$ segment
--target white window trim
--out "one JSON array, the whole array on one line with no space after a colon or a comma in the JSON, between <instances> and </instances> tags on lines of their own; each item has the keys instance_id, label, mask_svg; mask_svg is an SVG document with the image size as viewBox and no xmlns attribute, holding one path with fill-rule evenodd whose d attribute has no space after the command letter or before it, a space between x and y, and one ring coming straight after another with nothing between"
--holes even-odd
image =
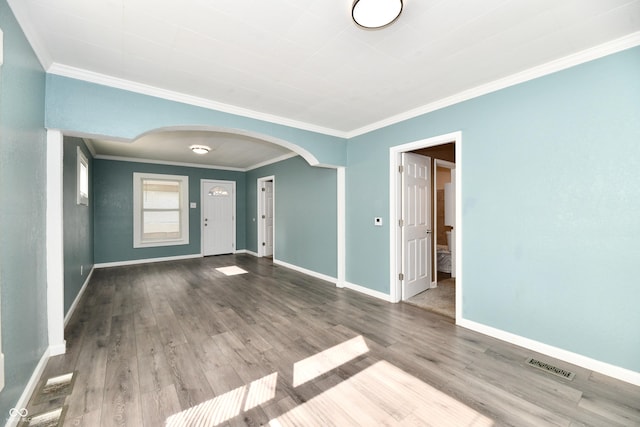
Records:
<instances>
[{"instance_id":1,"label":"white window trim","mask_svg":"<svg viewBox=\"0 0 640 427\"><path fill-rule=\"evenodd\" d=\"M86 195L81 192L82 164L86 167L87 174L87 184L89 179L89 166L88 159L80 148L81 147L77 147L77 181L76 179L77 187L77 204L82 205L89 206L89 183L87 189L87 193Z\"/></svg>"},{"instance_id":2,"label":"white window trim","mask_svg":"<svg viewBox=\"0 0 640 427\"><path fill-rule=\"evenodd\" d=\"M134 218L133 229L133 247L137 248L167 246L182 245L189 244L189 187L188 176L157 174L143 173L133 172L133 214ZM181 222L180 227L182 236L178 239L174 239L145 241L142 238L142 182L147 179L173 181L180 181L180 214Z\"/></svg>"}]
</instances>

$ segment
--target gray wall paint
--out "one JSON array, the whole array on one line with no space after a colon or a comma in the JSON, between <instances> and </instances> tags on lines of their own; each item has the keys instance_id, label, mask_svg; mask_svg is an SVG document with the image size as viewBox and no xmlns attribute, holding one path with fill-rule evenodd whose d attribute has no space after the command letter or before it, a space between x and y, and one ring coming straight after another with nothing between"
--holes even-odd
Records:
<instances>
[{"instance_id":1,"label":"gray wall paint","mask_svg":"<svg viewBox=\"0 0 640 427\"><path fill-rule=\"evenodd\" d=\"M267 176L275 175L275 259L333 277L337 277L337 173L335 169L312 167L299 156L290 159L250 171L247 175L247 248L257 253L257 179Z\"/></svg>"},{"instance_id":2,"label":"gray wall paint","mask_svg":"<svg viewBox=\"0 0 640 427\"><path fill-rule=\"evenodd\" d=\"M44 120L45 77L44 72L8 6L5 0L0 0L0 26L4 33L4 63L0 70L0 272L2 330L2 350L5 356L5 388L0 394L0 420L8 419L9 411L17 402L36 366L48 346L47 326L45 229L46 219L46 154Z\"/></svg>"},{"instance_id":3,"label":"gray wall paint","mask_svg":"<svg viewBox=\"0 0 640 427\"><path fill-rule=\"evenodd\" d=\"M93 218L93 195L91 178L93 171L91 154L81 138L65 137L63 145L63 216L64 262L64 313L67 314L70 307L88 276L94 263ZM89 163L89 205L77 205L77 146L81 149Z\"/></svg>"},{"instance_id":4,"label":"gray wall paint","mask_svg":"<svg viewBox=\"0 0 640 427\"><path fill-rule=\"evenodd\" d=\"M245 172L242 172L129 162L94 159L93 164L94 238L94 259L96 264L123 261L197 254L201 254L200 225L201 218L200 201L200 179L206 179L236 181L237 196L236 201L237 218L236 237L237 249L245 249L245 214L246 210L245 179ZM189 176L189 201L197 203L197 209L190 209L189 224L190 243L186 245L144 248L133 248L133 172L181 175Z\"/></svg>"}]
</instances>

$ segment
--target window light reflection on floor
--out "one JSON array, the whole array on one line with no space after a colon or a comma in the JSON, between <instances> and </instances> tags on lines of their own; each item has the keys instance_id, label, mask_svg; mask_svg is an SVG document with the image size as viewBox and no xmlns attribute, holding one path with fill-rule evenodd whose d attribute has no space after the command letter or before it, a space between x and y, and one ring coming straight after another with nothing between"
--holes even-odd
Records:
<instances>
[{"instance_id":1,"label":"window light reflection on floor","mask_svg":"<svg viewBox=\"0 0 640 427\"><path fill-rule=\"evenodd\" d=\"M227 266L229 267L224 267L216 268L216 270L228 276L243 274L249 273L248 272L241 268L237 266Z\"/></svg>"},{"instance_id":2,"label":"window light reflection on floor","mask_svg":"<svg viewBox=\"0 0 640 427\"><path fill-rule=\"evenodd\" d=\"M368 352L369 348L361 335L349 340L321 352L295 363L293 369L293 386L297 387L346 363Z\"/></svg>"},{"instance_id":3,"label":"window light reflection on floor","mask_svg":"<svg viewBox=\"0 0 640 427\"><path fill-rule=\"evenodd\" d=\"M317 416L325 416L328 423L335 425L364 426L375 425L429 425L459 427L490 427L494 425L494 421L461 402L386 361L379 361L367 368L281 415L269 421L269 426L276 427L308 425L322 425Z\"/></svg>"},{"instance_id":4,"label":"window light reflection on floor","mask_svg":"<svg viewBox=\"0 0 640 427\"><path fill-rule=\"evenodd\" d=\"M255 407L267 402L275 397L277 378L277 373L275 372L267 376L261 378L252 382L248 385L242 386L169 417L165 423L165 427L182 427L187 426L214 427L227 421L237 416L243 411L247 411Z\"/></svg>"}]
</instances>

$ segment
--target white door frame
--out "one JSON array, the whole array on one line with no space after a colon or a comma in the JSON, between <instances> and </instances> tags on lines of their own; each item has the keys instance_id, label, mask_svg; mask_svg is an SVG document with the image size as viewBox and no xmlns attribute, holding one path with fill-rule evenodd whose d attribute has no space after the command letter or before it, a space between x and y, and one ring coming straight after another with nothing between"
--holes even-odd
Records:
<instances>
[{"instance_id":1,"label":"white door frame","mask_svg":"<svg viewBox=\"0 0 640 427\"><path fill-rule=\"evenodd\" d=\"M233 234L233 253L237 253L237 244L236 231L237 225L236 202L237 194L235 181L211 179L200 179L200 214L201 212L200 230L201 250L200 255L204 256L204 217L204 201L202 198L203 191L206 183L218 183L231 184L233 193L232 204L233 226L232 232Z\"/></svg>"},{"instance_id":2,"label":"white door frame","mask_svg":"<svg viewBox=\"0 0 640 427\"><path fill-rule=\"evenodd\" d=\"M403 282L398 278L402 268L402 245L400 229L398 223L400 218L402 202L401 182L399 170L401 163L401 153L418 149L455 142L456 176L456 243L456 324L462 317L462 294L463 290L462 271L462 235L461 206L462 184L461 173L462 133L459 131L401 145L390 147L389 165L390 199L390 209L389 213L390 221L390 298L391 302L400 302Z\"/></svg>"},{"instance_id":3,"label":"white door frame","mask_svg":"<svg viewBox=\"0 0 640 427\"><path fill-rule=\"evenodd\" d=\"M455 169L455 163L439 159L434 159L433 178L433 187L435 190L433 193L433 208L432 213L434 220L433 234L434 238L433 239L432 257L434 269L432 279L433 281L432 288L437 287L438 276L437 263L437 238L438 234L437 215L437 210L438 206L437 199L437 171L438 167L442 167L450 169Z\"/></svg>"},{"instance_id":4,"label":"white door frame","mask_svg":"<svg viewBox=\"0 0 640 427\"><path fill-rule=\"evenodd\" d=\"M263 183L270 181L273 183L273 215L274 219L273 230L273 258L275 261L275 250L276 246L275 235L276 235L275 231L276 193L275 175L263 177L257 179L257 207L256 218L258 222L257 227L257 251L258 257L264 257L264 249L261 243L264 241L264 236L265 232L261 218L261 213L263 210L263 201L261 189Z\"/></svg>"}]
</instances>

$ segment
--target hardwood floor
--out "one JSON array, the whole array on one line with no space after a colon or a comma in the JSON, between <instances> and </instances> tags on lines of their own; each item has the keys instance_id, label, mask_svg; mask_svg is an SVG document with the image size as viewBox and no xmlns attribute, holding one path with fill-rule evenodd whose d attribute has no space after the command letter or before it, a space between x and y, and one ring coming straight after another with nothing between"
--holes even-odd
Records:
<instances>
[{"instance_id":1,"label":"hardwood floor","mask_svg":"<svg viewBox=\"0 0 640 427\"><path fill-rule=\"evenodd\" d=\"M67 354L50 359L44 377L76 371L74 390L66 399L65 426L204 426L227 425L317 426L396 425L423 426L535 426L550 425L625 426L640 425L640 388L455 326L450 319L407 304L391 304L318 280L248 255L233 255L96 270L75 314L66 329ZM527 357L535 357L576 373L573 382L524 365ZM249 273L227 276L215 269L235 265ZM63 402L28 407L31 415Z\"/></svg>"}]
</instances>

